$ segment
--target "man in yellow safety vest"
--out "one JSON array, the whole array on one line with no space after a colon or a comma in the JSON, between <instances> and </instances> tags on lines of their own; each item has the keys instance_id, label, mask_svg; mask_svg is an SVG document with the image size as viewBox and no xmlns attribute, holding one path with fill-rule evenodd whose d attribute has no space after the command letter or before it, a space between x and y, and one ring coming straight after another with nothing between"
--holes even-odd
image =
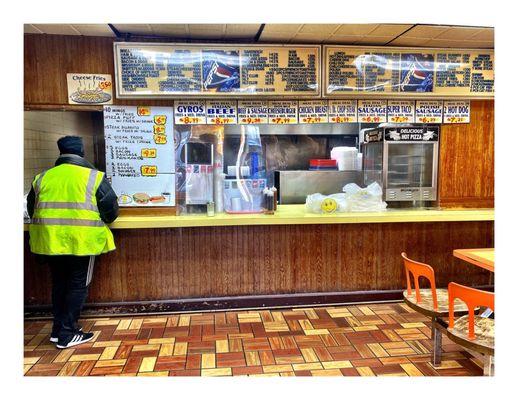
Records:
<instances>
[{"instance_id":1,"label":"man in yellow safety vest","mask_svg":"<svg viewBox=\"0 0 518 400\"><path fill-rule=\"evenodd\" d=\"M66 136L59 139L57 143L60 153L54 167L46 170L36 176L33 181L31 190L27 198L27 207L31 222L29 228L31 252L44 256L50 267L52 278L52 300L54 321L50 339L60 349L72 347L93 339L93 333L84 332L77 322L87 294L88 286L91 282L95 256L114 250L115 246L113 236L106 224L113 222L118 215L117 197L103 172L97 170L84 158L84 147L81 137Z\"/></svg>"}]
</instances>

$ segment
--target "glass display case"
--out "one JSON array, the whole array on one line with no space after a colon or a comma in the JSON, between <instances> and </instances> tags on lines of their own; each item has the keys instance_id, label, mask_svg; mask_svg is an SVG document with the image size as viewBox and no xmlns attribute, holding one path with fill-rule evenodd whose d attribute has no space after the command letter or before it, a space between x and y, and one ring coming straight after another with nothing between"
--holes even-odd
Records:
<instances>
[{"instance_id":1,"label":"glass display case","mask_svg":"<svg viewBox=\"0 0 518 400\"><path fill-rule=\"evenodd\" d=\"M373 182L377 182L384 188L384 201L437 201L437 179L439 131L439 126L399 126L397 127L386 127L367 130L364 132L363 161L364 182L366 186Z\"/></svg>"}]
</instances>

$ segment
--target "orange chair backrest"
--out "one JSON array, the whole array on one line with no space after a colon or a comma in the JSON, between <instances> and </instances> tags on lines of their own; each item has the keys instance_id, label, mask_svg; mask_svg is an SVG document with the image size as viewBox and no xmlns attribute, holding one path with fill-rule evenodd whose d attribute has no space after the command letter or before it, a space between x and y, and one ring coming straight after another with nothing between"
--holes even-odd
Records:
<instances>
[{"instance_id":1,"label":"orange chair backrest","mask_svg":"<svg viewBox=\"0 0 518 400\"><path fill-rule=\"evenodd\" d=\"M465 286L452 282L450 282L448 286L449 302L449 328L454 328L454 300L457 298L465 302L468 308L468 339L475 339L474 328L474 316L475 308L482 306L487 307L494 311L494 293L481 290Z\"/></svg>"},{"instance_id":2,"label":"orange chair backrest","mask_svg":"<svg viewBox=\"0 0 518 400\"><path fill-rule=\"evenodd\" d=\"M410 272L413 277L416 294L416 298L418 305L421 301L421 297L419 285L419 277L423 276L429 280L432 294L434 310L438 309L436 288L435 281L434 270L430 265L422 263L412 260L408 258L405 252L402 252L401 255L403 258L406 276L407 284L407 291L408 295L412 295L412 290L410 278Z\"/></svg>"}]
</instances>

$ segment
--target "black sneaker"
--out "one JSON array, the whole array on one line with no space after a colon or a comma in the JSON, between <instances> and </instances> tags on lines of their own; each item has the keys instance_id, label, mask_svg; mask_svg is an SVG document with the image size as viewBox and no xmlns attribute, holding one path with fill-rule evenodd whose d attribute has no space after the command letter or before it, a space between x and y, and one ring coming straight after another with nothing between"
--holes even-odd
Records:
<instances>
[{"instance_id":1,"label":"black sneaker","mask_svg":"<svg viewBox=\"0 0 518 400\"><path fill-rule=\"evenodd\" d=\"M90 332L86 333L82 332L80 333L76 333L67 337L66 339L60 339L56 345L57 349L63 349L68 348L82 344L87 342L93 339L94 335L94 334Z\"/></svg>"},{"instance_id":2,"label":"black sneaker","mask_svg":"<svg viewBox=\"0 0 518 400\"><path fill-rule=\"evenodd\" d=\"M54 328L53 328L49 341L52 343L58 343L59 339L58 334ZM77 331L78 333L82 333L83 332L83 328L80 326L78 326Z\"/></svg>"}]
</instances>

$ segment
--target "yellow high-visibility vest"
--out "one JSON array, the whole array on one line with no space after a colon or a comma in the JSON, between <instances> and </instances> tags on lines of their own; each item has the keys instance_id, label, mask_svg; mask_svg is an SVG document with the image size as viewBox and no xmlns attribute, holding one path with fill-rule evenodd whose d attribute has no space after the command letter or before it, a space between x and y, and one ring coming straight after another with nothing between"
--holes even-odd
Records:
<instances>
[{"instance_id":1,"label":"yellow high-visibility vest","mask_svg":"<svg viewBox=\"0 0 518 400\"><path fill-rule=\"evenodd\" d=\"M74 255L78 256L102 254L115 249L113 234L100 217L95 194L103 178L103 172L71 164L62 164L43 172L36 176L32 184L36 195L34 214L29 227L30 239L30 248L33 253L47 255Z\"/></svg>"}]
</instances>

